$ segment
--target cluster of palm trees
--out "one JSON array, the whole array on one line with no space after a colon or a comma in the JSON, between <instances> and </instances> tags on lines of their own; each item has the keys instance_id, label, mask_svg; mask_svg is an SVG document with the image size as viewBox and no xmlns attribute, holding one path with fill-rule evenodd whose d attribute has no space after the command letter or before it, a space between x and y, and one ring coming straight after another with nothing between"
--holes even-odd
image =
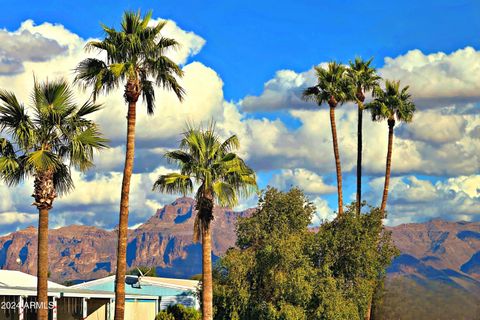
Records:
<instances>
[{"instance_id":1,"label":"cluster of palm trees","mask_svg":"<svg viewBox=\"0 0 480 320\"><path fill-rule=\"evenodd\" d=\"M92 99L80 106L75 103L73 90L65 79L41 83L35 81L30 112L19 102L14 93L0 89L0 132L6 136L0 139L0 178L12 187L32 176L34 180L34 204L39 212L37 272L37 299L41 308L37 310L37 320L48 320L48 215L56 197L73 189L71 170L73 168L82 172L93 166L94 151L106 148L108 143L95 123L86 117L102 109L95 101L100 93L106 94L124 84L123 96L128 107L126 149L119 214L115 292L115 320L124 320L125 297L126 254L128 226L130 182L134 165L135 135L137 103L141 95L147 108L147 113L153 115L155 106L155 85L174 92L181 102L186 93L177 80L184 74L178 65L166 56L166 52L179 46L176 40L162 36L161 32L167 21L150 26L151 11L142 17L140 12L125 12L120 30L102 26L106 37L101 41L90 41L86 47L87 51L95 50L104 55L105 59L88 58L78 64L74 82L92 91ZM154 190L170 193L189 193L197 186L196 203L195 241L201 238L203 250L203 291L202 303L204 319L213 319L212 295L211 224L215 203L226 206L236 206L239 196L247 197L257 189L255 174L235 152L239 145L239 139L234 135L222 142L212 123L208 128L188 127L184 133L179 150L168 152L165 158L179 165L181 172L160 176L153 186Z\"/></svg>"},{"instance_id":2,"label":"cluster of palm trees","mask_svg":"<svg viewBox=\"0 0 480 320\"><path fill-rule=\"evenodd\" d=\"M155 111L155 85L171 91L182 101L185 92L177 80L183 75L181 68L166 56L166 52L179 46L176 40L160 35L166 22L161 22L151 25L151 11L143 16L138 12L125 12L119 31L102 25L106 37L101 41L90 41L86 47L87 51L96 51L103 54L104 59L89 58L79 63L76 69L75 83L92 92L92 99L79 106L75 102L72 88L65 79L39 83L35 80L30 111L10 91L0 90L0 132L6 136L0 139L0 178L12 186L31 177L34 181L34 204L39 212L37 273L38 277L37 298L42 306L47 306L48 250L48 215L56 197L73 189L71 169L84 171L93 166L94 151L106 148L108 143L95 123L87 118L102 108L94 102L100 94L107 94L123 85L123 96L128 107L126 149L119 214L115 294L115 320L124 320L125 295L126 255L128 225L130 182L134 165L135 135L137 104L141 95L149 115ZM203 319L213 319L212 292L211 225L215 203L226 206L236 206L239 197L247 197L257 189L255 173L235 152L239 145L239 139L234 135L223 141L215 131L214 123L206 127L188 127L183 134L179 150L167 152L165 157L180 168L179 172L161 175L152 188L161 192L186 194L196 190L195 240L201 239L203 248L202 301ZM346 101L354 101L358 107L357 210L360 214L361 194L362 117L364 108L370 110L374 120L387 120L389 128L389 141L382 211L386 205L390 172L394 121L411 121L415 107L408 92L408 87L401 89L399 82L385 81L385 90L379 87L380 78L369 61L357 59L347 67L332 61L327 68L316 67L318 84L303 91L305 99L329 104L338 188L338 216L343 214L342 178L335 117L335 109ZM36 319L48 320L48 309L39 308ZM374 100L365 105L365 98L370 91Z\"/></svg>"},{"instance_id":3,"label":"cluster of palm trees","mask_svg":"<svg viewBox=\"0 0 480 320\"><path fill-rule=\"evenodd\" d=\"M385 181L381 209L385 216L390 176L393 141L393 131L396 121L405 122L411 122L416 108L408 91L408 86L401 88L400 81L385 80L384 89L380 85L381 77L377 74L376 70L372 65L372 59L368 60L357 58L347 66L334 62L329 62L326 68L319 66L315 67L317 79L317 84L304 90L303 98L308 101L313 101L320 105L327 103L330 109L330 120L336 169L338 200L338 217L343 215L343 198L341 164L337 135L335 115L335 111L338 106L346 102L352 102L357 105L358 113L357 144L357 169L356 212L360 214L362 202L361 198L362 174L362 155L363 114L363 110L370 110L373 121L380 121L387 120L388 126L388 143L386 159ZM364 101L369 93L373 99L369 104Z\"/></svg>"},{"instance_id":4,"label":"cluster of palm trees","mask_svg":"<svg viewBox=\"0 0 480 320\"><path fill-rule=\"evenodd\" d=\"M356 214L361 215L362 199L362 185L363 111L369 109L373 121L382 121L387 120L388 128L388 141L386 161L384 187L381 205L381 211L384 217L387 203L391 168L394 128L396 121L403 122L411 122L416 108L408 91L408 86L401 88L400 81L385 80L384 89L380 85L381 78L376 72L375 68L371 66L372 60L364 60L357 58L347 66L334 62L328 63L327 68L315 67L317 78L317 84L304 90L303 98L308 101L313 101L320 105L327 103L330 109L330 118L337 179L338 205L337 217L341 218L343 211L343 197L341 165L336 126L335 111L338 106L346 102L352 102L357 105L358 113L357 140L357 163L356 172L357 176L356 193ZM372 302L370 302L365 319L370 319ZM365 104L366 95L370 93L373 99L371 102Z\"/></svg>"}]
</instances>

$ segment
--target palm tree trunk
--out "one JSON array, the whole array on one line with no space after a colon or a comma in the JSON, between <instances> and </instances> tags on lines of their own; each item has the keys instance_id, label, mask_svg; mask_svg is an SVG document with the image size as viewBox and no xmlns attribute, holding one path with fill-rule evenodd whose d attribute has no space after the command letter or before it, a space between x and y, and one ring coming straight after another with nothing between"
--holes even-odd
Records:
<instances>
[{"instance_id":1,"label":"palm tree trunk","mask_svg":"<svg viewBox=\"0 0 480 320\"><path fill-rule=\"evenodd\" d=\"M213 290L212 269L211 246L211 229L209 223L207 227L202 227L202 288L202 308L203 320L213 320Z\"/></svg>"},{"instance_id":2,"label":"palm tree trunk","mask_svg":"<svg viewBox=\"0 0 480 320\"><path fill-rule=\"evenodd\" d=\"M341 165L339 151L338 146L336 126L335 117L335 107L330 106L330 115L331 127L333 142L333 146L335 159L336 169L337 182L338 202L338 216L341 216L343 213L343 197L342 182Z\"/></svg>"},{"instance_id":3,"label":"palm tree trunk","mask_svg":"<svg viewBox=\"0 0 480 320\"><path fill-rule=\"evenodd\" d=\"M363 149L362 140L363 112L363 103L358 103L358 116L357 139L357 183L356 206L356 212L358 217L360 215L361 205L361 199L362 177L362 153Z\"/></svg>"},{"instance_id":4,"label":"palm tree trunk","mask_svg":"<svg viewBox=\"0 0 480 320\"><path fill-rule=\"evenodd\" d=\"M117 263L115 287L115 320L124 320L125 300L125 286L126 264L126 253L128 230L129 198L130 184L134 163L135 134L136 112L136 100L129 103L127 121L127 136L126 153L123 177L121 194L120 213L118 231L117 258Z\"/></svg>"},{"instance_id":5,"label":"palm tree trunk","mask_svg":"<svg viewBox=\"0 0 480 320\"><path fill-rule=\"evenodd\" d=\"M388 136L388 146L386 164L385 180L384 187L383 195L382 199L381 208L384 218L385 216L385 212L387 201L389 188L389 184L391 168L392 146L393 148L393 131L395 123L395 120L389 119L388 122L389 131Z\"/></svg>"},{"instance_id":6,"label":"palm tree trunk","mask_svg":"<svg viewBox=\"0 0 480 320\"><path fill-rule=\"evenodd\" d=\"M368 304L366 313L365 320L370 320L371 318L371 314L372 308L373 296L372 298L369 302L369 304Z\"/></svg>"},{"instance_id":7,"label":"palm tree trunk","mask_svg":"<svg viewBox=\"0 0 480 320\"><path fill-rule=\"evenodd\" d=\"M38 247L37 252L38 256L37 261L37 300L39 303L39 307L37 310L37 320L48 320L48 218L49 210L44 208L39 209L38 236Z\"/></svg>"}]
</instances>

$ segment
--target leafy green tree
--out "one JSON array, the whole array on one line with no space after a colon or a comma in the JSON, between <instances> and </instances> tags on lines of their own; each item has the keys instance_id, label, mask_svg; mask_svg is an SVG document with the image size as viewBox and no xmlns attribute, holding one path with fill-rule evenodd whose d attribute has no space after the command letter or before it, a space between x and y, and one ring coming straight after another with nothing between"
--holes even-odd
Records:
<instances>
[{"instance_id":1,"label":"leafy green tree","mask_svg":"<svg viewBox=\"0 0 480 320\"><path fill-rule=\"evenodd\" d=\"M356 212L356 203L348 206L344 217L322 225L317 235L317 243L319 244L318 259L321 263L322 272L325 277L333 276L339 282L348 299L355 301L359 318L366 314L378 283L383 281L386 269L390 264L393 258L399 253L393 243L390 232L386 231L382 224L383 212L378 208L370 208L369 212L358 216Z\"/></svg>"},{"instance_id":2,"label":"leafy green tree","mask_svg":"<svg viewBox=\"0 0 480 320\"><path fill-rule=\"evenodd\" d=\"M380 78L376 73L376 70L371 65L373 58L366 61L358 57L354 61L350 61L349 66L347 69L347 76L350 87L350 91L351 99L356 103L358 108L357 131L357 190L356 194L357 214L360 214L360 210L362 201L361 199L362 173L362 148L363 114L365 98L367 93L378 87Z\"/></svg>"},{"instance_id":3,"label":"leafy green tree","mask_svg":"<svg viewBox=\"0 0 480 320\"><path fill-rule=\"evenodd\" d=\"M341 163L338 144L335 115L335 111L337 107L350 99L350 95L348 93L349 88L346 76L346 68L342 65L335 62L330 62L326 69L320 66L316 66L315 69L317 77L317 84L304 90L303 97L306 100L316 102L319 106L326 103L330 106L330 120L336 169L338 200L338 214L340 217L343 213L343 193L342 184Z\"/></svg>"},{"instance_id":4,"label":"leafy green tree","mask_svg":"<svg viewBox=\"0 0 480 320\"><path fill-rule=\"evenodd\" d=\"M308 228L315 208L299 189L294 188L287 192L281 192L270 187L264 192L259 201L258 210L249 217L239 219L237 227L237 247L229 249L225 256L221 258L215 269L215 319L271 319L363 319L368 303L378 279L382 278L386 268L397 251L393 245L389 233L382 229L381 212L378 208L372 208L365 214L357 216L355 203L346 207L344 214L333 221L320 226L317 234Z\"/></svg>"},{"instance_id":5,"label":"leafy green tree","mask_svg":"<svg viewBox=\"0 0 480 320\"><path fill-rule=\"evenodd\" d=\"M314 212L314 208L299 189L293 189L286 193L270 188L260 197L257 211L253 213L251 217L239 219L237 229L237 248L231 248L216 267L215 306L216 310L215 319L308 319L306 311L313 295L316 273L310 257L314 238L314 234L307 229Z\"/></svg>"},{"instance_id":6,"label":"leafy green tree","mask_svg":"<svg viewBox=\"0 0 480 320\"><path fill-rule=\"evenodd\" d=\"M57 196L70 192L74 186L71 175L70 167L83 171L92 167L94 151L107 147L106 142L95 123L85 117L99 111L101 106L89 102L79 105L75 103L72 90L64 79L39 83L35 82L32 97L31 113L22 105L14 93L4 90L0 90L0 133L5 135L0 141L0 178L10 186L15 185L31 177L34 179L33 204L39 210L37 265L37 293L38 301L46 307L48 303L47 280L49 275L48 266L48 215ZM48 320L48 308L38 308L37 319Z\"/></svg>"},{"instance_id":7,"label":"leafy green tree","mask_svg":"<svg viewBox=\"0 0 480 320\"><path fill-rule=\"evenodd\" d=\"M374 100L367 105L367 108L371 111L372 119L375 121L380 121L387 120L388 128L388 145L386 161L386 165L385 180L381 208L382 212L385 213L388 195L389 184L391 169L391 165L393 142L394 128L396 121L405 122L407 123L412 121L416 108L408 91L409 87L400 88L400 81L393 81L385 80L385 90L378 87L373 91Z\"/></svg>"},{"instance_id":8,"label":"leafy green tree","mask_svg":"<svg viewBox=\"0 0 480 320\"><path fill-rule=\"evenodd\" d=\"M182 70L164 54L169 50L177 48L179 44L173 39L161 36L161 32L167 21L160 22L153 26L148 26L151 19L151 11L142 18L139 12L124 12L120 31L102 25L105 35L105 39L101 41L92 41L88 43L86 48L90 51L95 50L106 55L106 60L89 58L81 62L76 69L76 81L87 87L91 87L94 100L102 92L108 93L125 83L124 97L128 106L127 127L126 155L122 181L117 254L117 261L115 295L115 320L124 320L125 284L123 280L126 273L126 254L128 223L130 183L134 162L136 111L137 101L141 95L147 107L147 113L151 115L154 113L155 101L155 85L174 92L181 101L184 95L184 90L177 81L177 77L183 76Z\"/></svg>"},{"instance_id":9,"label":"leafy green tree","mask_svg":"<svg viewBox=\"0 0 480 320\"><path fill-rule=\"evenodd\" d=\"M203 319L209 320L213 317L212 294L213 289L211 251L211 223L214 218L214 208L215 202L223 206L233 207L237 205L239 196L249 196L256 188L256 175L234 151L239 148L239 139L234 135L222 142L218 136L212 123L207 129L198 128L187 128L180 143L180 149L165 153L166 158L179 166L181 172L161 175L155 183L153 189L161 192L186 194L193 192L194 182L199 186L195 195L197 212L194 229L194 240L197 241L201 236L202 244L202 301Z\"/></svg>"}]
</instances>

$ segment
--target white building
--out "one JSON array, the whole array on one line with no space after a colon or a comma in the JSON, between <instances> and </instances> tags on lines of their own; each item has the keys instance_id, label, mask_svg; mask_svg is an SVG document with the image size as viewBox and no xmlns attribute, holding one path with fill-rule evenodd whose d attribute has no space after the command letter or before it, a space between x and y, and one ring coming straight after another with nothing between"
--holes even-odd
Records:
<instances>
[{"instance_id":1,"label":"white building","mask_svg":"<svg viewBox=\"0 0 480 320\"><path fill-rule=\"evenodd\" d=\"M92 290L81 288L68 287L49 281L48 285L49 307L49 318L53 320L72 320L76 319L95 320L108 320L113 319L113 308L114 294L112 291ZM37 277L17 271L5 270L0 270L0 320L36 320L36 314L35 310ZM126 298L129 303L129 311L136 317L126 316L125 319L154 319L158 309L158 296L127 293Z\"/></svg>"}]
</instances>

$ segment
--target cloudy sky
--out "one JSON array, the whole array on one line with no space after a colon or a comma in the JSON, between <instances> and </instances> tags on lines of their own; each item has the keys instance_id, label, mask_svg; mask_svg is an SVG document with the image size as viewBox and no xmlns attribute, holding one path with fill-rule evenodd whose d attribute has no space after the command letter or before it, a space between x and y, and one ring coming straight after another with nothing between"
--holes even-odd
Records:
<instances>
[{"instance_id":1,"label":"cloudy sky","mask_svg":"<svg viewBox=\"0 0 480 320\"><path fill-rule=\"evenodd\" d=\"M13 91L28 105L34 74L38 79L73 78L73 70L79 61L94 54L84 52L86 41L103 37L99 22L116 28L125 9L153 9L154 21L168 20L164 35L177 39L183 45L179 51L167 53L186 71L181 82L187 92L186 100L180 104L173 94L157 90L157 108L155 116L147 116L143 106L139 106L136 162L132 185L130 226L138 225L175 197L152 193L151 186L157 176L173 169L161 158L165 151L176 146L185 123L215 120L222 135L237 134L242 144L240 153L257 172L260 187L270 185L283 189L296 185L302 187L318 208L313 223L332 218L336 209L336 191L328 109L301 101L299 93L302 89L315 83L312 67L333 60L345 63L356 56L375 57L375 66L384 78L401 80L404 85L409 85L418 109L412 124L396 126L389 206L388 225L428 220L437 217L453 220L479 221L480 216L480 4L476 1L406 1L394 6L382 1L271 1L224 1L220 3L191 1L164 2L160 1L82 1L68 2L53 0L47 3L5 0L9 12L0 21L0 88ZM111 141L112 148L97 156L95 169L85 174L74 172L76 191L57 200L51 215L51 227L75 223L111 228L117 224L124 147L126 110L121 90L99 98L106 108L95 117ZM381 199L387 140L387 123L373 123L367 116L364 125L364 197L371 205L378 205ZM31 204L32 182L28 181L14 189L0 183L0 235L37 223L37 214ZM354 200L356 148L356 106L346 103L337 110L337 124L344 177L344 197L348 201ZM255 205L256 198L242 201L239 209ZM88 99L88 92L77 91L78 102Z\"/></svg>"}]
</instances>

